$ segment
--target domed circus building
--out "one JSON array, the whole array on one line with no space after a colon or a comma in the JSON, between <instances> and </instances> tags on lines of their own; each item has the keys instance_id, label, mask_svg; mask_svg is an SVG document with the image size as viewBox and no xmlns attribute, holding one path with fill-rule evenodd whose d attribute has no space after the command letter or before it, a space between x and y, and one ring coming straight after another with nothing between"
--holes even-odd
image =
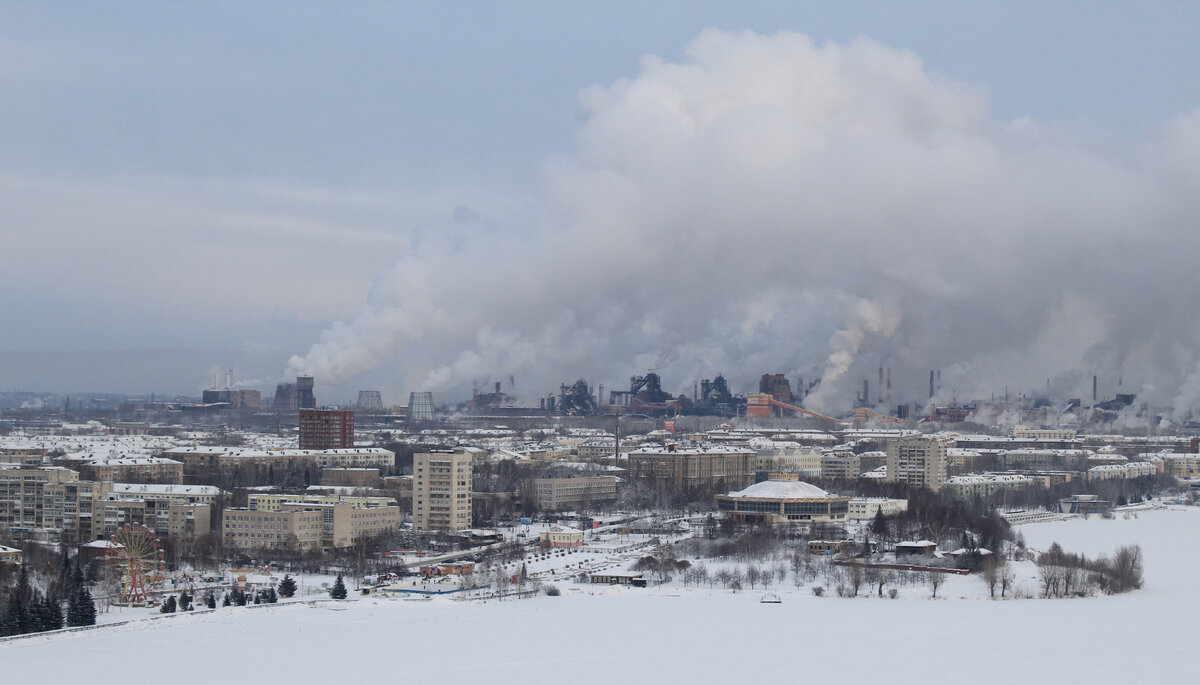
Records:
<instances>
[{"instance_id":1,"label":"domed circus building","mask_svg":"<svg viewBox=\"0 0 1200 685\"><path fill-rule=\"evenodd\" d=\"M718 509L734 520L747 523L779 523L791 521L847 521L850 497L831 494L812 484L795 480L767 480L752 485L739 491L717 496Z\"/></svg>"}]
</instances>

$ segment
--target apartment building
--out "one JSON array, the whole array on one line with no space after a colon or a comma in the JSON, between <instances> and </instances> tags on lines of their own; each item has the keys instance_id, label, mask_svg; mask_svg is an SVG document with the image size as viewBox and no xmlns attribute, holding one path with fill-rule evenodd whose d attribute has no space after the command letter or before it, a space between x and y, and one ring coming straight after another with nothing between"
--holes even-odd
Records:
<instances>
[{"instance_id":1,"label":"apartment building","mask_svg":"<svg viewBox=\"0 0 1200 685\"><path fill-rule=\"evenodd\" d=\"M898 499L879 497L859 497L850 500L848 508L848 519L861 521L874 519L877 514L881 513L885 516L892 516L907 511L908 503L907 499Z\"/></svg>"},{"instance_id":2,"label":"apartment building","mask_svg":"<svg viewBox=\"0 0 1200 685\"><path fill-rule=\"evenodd\" d=\"M753 482L757 455L753 450L736 447L711 447L679 448L672 445L664 447L644 448L629 453L628 470L630 478L648 481L662 487L668 487L679 490L720 488L727 491L745 488Z\"/></svg>"},{"instance_id":3,"label":"apartment building","mask_svg":"<svg viewBox=\"0 0 1200 685\"><path fill-rule=\"evenodd\" d=\"M419 531L439 530L444 531L455 531L469 528L471 523L472 470L473 452L460 448L452 450L438 450L414 455L413 528Z\"/></svg>"},{"instance_id":4,"label":"apartment building","mask_svg":"<svg viewBox=\"0 0 1200 685\"><path fill-rule=\"evenodd\" d=\"M854 480L858 478L861 472L861 459L858 455L848 451L834 451L821 454L820 469L821 478L827 480Z\"/></svg>"},{"instance_id":5,"label":"apartment building","mask_svg":"<svg viewBox=\"0 0 1200 685\"><path fill-rule=\"evenodd\" d=\"M179 484L183 482L183 463L172 459L159 457L147 457L143 458L129 458L99 459L80 464L80 476L85 480L137 483L154 483Z\"/></svg>"},{"instance_id":6,"label":"apartment building","mask_svg":"<svg viewBox=\"0 0 1200 685\"><path fill-rule=\"evenodd\" d=\"M321 494L290 494L268 493L254 493L247 496L247 508L256 511L282 511L285 505L313 505L346 504L356 508L397 506L397 500L392 497L325 495Z\"/></svg>"},{"instance_id":7,"label":"apartment building","mask_svg":"<svg viewBox=\"0 0 1200 685\"><path fill-rule=\"evenodd\" d=\"M924 487L937 492L945 485L947 476L947 443L938 439L926 437L903 437L887 439L887 451L886 480L894 482L904 482L915 487Z\"/></svg>"},{"instance_id":8,"label":"apartment building","mask_svg":"<svg viewBox=\"0 0 1200 685\"><path fill-rule=\"evenodd\" d=\"M533 480L537 507L545 511L555 511L583 509L617 501L617 478L613 476L578 476L562 478L540 478Z\"/></svg>"},{"instance_id":9,"label":"apartment building","mask_svg":"<svg viewBox=\"0 0 1200 685\"><path fill-rule=\"evenodd\" d=\"M354 448L354 436L355 413L351 410L321 409L299 409L299 447L303 450L322 450L348 448Z\"/></svg>"},{"instance_id":10,"label":"apartment building","mask_svg":"<svg viewBox=\"0 0 1200 685\"><path fill-rule=\"evenodd\" d=\"M247 508L228 508L222 514L222 542L226 547L243 550L275 548L320 549L324 527L324 512L318 509L299 507L283 511L253 511Z\"/></svg>"},{"instance_id":11,"label":"apartment building","mask_svg":"<svg viewBox=\"0 0 1200 685\"><path fill-rule=\"evenodd\" d=\"M281 511L307 510L322 512L320 545L326 549L351 547L358 538L370 537L386 532L396 530L401 523L401 511L397 505L389 505L356 506L347 502L317 504L283 504Z\"/></svg>"},{"instance_id":12,"label":"apartment building","mask_svg":"<svg viewBox=\"0 0 1200 685\"><path fill-rule=\"evenodd\" d=\"M62 467L26 467L0 463L0 527L14 533L27 533L54 525L53 512L47 520L44 486L48 484L57 484L79 480L79 473Z\"/></svg>"},{"instance_id":13,"label":"apartment building","mask_svg":"<svg viewBox=\"0 0 1200 685\"><path fill-rule=\"evenodd\" d=\"M59 529L64 539L82 542L94 540L101 536L95 532L92 523L94 502L106 499L112 488L113 483L77 480L55 483L46 483L43 488L46 527Z\"/></svg>"}]
</instances>

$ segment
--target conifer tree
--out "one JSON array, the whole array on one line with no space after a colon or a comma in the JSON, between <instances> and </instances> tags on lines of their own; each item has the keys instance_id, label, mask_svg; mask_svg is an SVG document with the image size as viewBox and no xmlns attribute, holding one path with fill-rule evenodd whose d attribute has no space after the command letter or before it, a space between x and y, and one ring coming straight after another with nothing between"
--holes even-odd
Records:
<instances>
[{"instance_id":1,"label":"conifer tree","mask_svg":"<svg viewBox=\"0 0 1200 685\"><path fill-rule=\"evenodd\" d=\"M64 620L61 603L54 593L50 592L45 597L40 607L42 630L54 630L61 629L64 625Z\"/></svg>"},{"instance_id":2,"label":"conifer tree","mask_svg":"<svg viewBox=\"0 0 1200 685\"><path fill-rule=\"evenodd\" d=\"M178 605L179 611L183 612L192 611L192 598L188 595L186 591L182 591L179 596Z\"/></svg>"},{"instance_id":3,"label":"conifer tree","mask_svg":"<svg viewBox=\"0 0 1200 685\"><path fill-rule=\"evenodd\" d=\"M346 599L347 595L347 590L344 583L342 575L339 573L330 592L331 598L340 600L342 599Z\"/></svg>"},{"instance_id":4,"label":"conifer tree","mask_svg":"<svg viewBox=\"0 0 1200 685\"><path fill-rule=\"evenodd\" d=\"M228 607L232 605L231 598L231 592L226 592L223 597L222 606L224 607Z\"/></svg>"},{"instance_id":5,"label":"conifer tree","mask_svg":"<svg viewBox=\"0 0 1200 685\"><path fill-rule=\"evenodd\" d=\"M210 588L206 593L204 599L205 605L210 609L216 609L216 600L214 592Z\"/></svg>"},{"instance_id":6,"label":"conifer tree","mask_svg":"<svg viewBox=\"0 0 1200 685\"><path fill-rule=\"evenodd\" d=\"M177 602L174 595L170 595L160 608L160 613L166 614L171 613L175 613L177 606Z\"/></svg>"},{"instance_id":7,"label":"conifer tree","mask_svg":"<svg viewBox=\"0 0 1200 685\"><path fill-rule=\"evenodd\" d=\"M277 593L273 587L269 587L263 591L263 599L264 603L272 604L277 603L278 599Z\"/></svg>"},{"instance_id":8,"label":"conifer tree","mask_svg":"<svg viewBox=\"0 0 1200 685\"><path fill-rule=\"evenodd\" d=\"M291 598L295 593L297 589L297 585L294 579L289 575L285 575L284 579L279 583L278 594L284 598Z\"/></svg>"},{"instance_id":9,"label":"conifer tree","mask_svg":"<svg viewBox=\"0 0 1200 685\"><path fill-rule=\"evenodd\" d=\"M96 618L96 611L94 603L89 591L84 585L79 585L69 599L67 615L67 625L71 627L94 625Z\"/></svg>"}]
</instances>

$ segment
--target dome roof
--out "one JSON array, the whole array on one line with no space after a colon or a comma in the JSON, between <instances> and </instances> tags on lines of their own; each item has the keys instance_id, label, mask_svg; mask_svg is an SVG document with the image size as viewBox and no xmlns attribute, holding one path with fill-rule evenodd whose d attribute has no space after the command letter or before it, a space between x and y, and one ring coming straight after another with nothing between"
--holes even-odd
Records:
<instances>
[{"instance_id":1,"label":"dome roof","mask_svg":"<svg viewBox=\"0 0 1200 685\"><path fill-rule=\"evenodd\" d=\"M830 494L818 487L809 483L798 481L779 481L767 480L752 485L740 491L730 493L729 497L748 497L786 499L805 498L830 498Z\"/></svg>"}]
</instances>

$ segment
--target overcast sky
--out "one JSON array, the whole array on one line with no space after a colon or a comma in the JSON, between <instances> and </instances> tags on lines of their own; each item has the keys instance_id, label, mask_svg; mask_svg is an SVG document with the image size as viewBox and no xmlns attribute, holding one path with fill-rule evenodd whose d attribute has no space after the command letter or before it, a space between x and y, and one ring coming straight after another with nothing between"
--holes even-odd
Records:
<instances>
[{"instance_id":1,"label":"overcast sky","mask_svg":"<svg viewBox=\"0 0 1200 685\"><path fill-rule=\"evenodd\" d=\"M1200 392L1194 314L1161 309L1195 301L1194 269L1139 253L1126 274L1115 255L1149 241L1194 260L1194 183L1200 132L1200 2L926 3L765 2L25 3L0 6L0 390L197 394L221 367L268 393L285 373L316 372L320 401L351 401L358 389L378 388L393 402L422 387L459 397L476 381L517 377L513 392L530 399L582 376L612 385L656 365L676 392L721 370L744 392L766 371L829 378L826 406L837 409L875 366L896 364L914 388L935 365L967 396L1023 384L1079 394L1094 372L1157 388L1163 402ZM919 263L990 251L1005 256L1003 275L979 276L993 260L974 258L949 271ZM1141 351L1129 331L1161 327L1147 309L1174 320L1170 331ZM710 137L705 111L737 111ZM962 232L980 211L1006 215L1003 221ZM783 229L783 217L821 216L819 225ZM759 189L782 176L799 185L733 192L740 181ZM830 170L830 186L808 198L820 168ZM762 253L780 258L743 285ZM903 186L884 182L916 173L930 181ZM968 343L945 344L969 319ZM904 146L935 140L936 154ZM819 250L831 234L854 237ZM731 273L692 281L682 273ZM1049 256L1024 261L1023 247ZM989 243L1000 227L1021 227Z\"/></svg>"}]
</instances>

